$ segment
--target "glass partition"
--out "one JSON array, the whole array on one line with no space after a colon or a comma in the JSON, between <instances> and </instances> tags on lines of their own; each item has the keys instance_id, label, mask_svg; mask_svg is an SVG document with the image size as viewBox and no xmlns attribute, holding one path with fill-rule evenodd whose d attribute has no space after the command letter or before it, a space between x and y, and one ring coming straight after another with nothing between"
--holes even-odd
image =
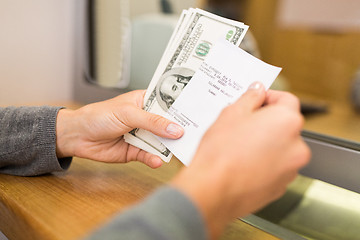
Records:
<instances>
[{"instance_id":1,"label":"glass partition","mask_svg":"<svg viewBox=\"0 0 360 240\"><path fill-rule=\"evenodd\" d=\"M357 239L360 234L360 175L357 173L360 168L360 144L356 142L332 137L311 132L304 131L302 135L307 143L310 147L313 155L311 163L302 170L300 175L296 179L289 187L285 195L280 199L274 202L252 216L243 220L273 234L283 239L322 239L326 240L345 239Z\"/></svg>"}]
</instances>

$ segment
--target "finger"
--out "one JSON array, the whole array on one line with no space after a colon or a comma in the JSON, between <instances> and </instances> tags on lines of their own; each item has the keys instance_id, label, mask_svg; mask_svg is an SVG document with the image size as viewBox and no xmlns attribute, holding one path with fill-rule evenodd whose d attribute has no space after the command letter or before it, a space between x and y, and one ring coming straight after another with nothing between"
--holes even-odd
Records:
<instances>
[{"instance_id":1,"label":"finger","mask_svg":"<svg viewBox=\"0 0 360 240\"><path fill-rule=\"evenodd\" d=\"M148 166L154 169L157 168L161 167L163 163L163 162L160 157L159 157L155 155L153 155L149 153L145 154L148 155L144 160L145 161L138 160L140 161L147 165Z\"/></svg>"},{"instance_id":2,"label":"finger","mask_svg":"<svg viewBox=\"0 0 360 240\"><path fill-rule=\"evenodd\" d=\"M302 168L308 164L311 158L311 151L309 147L300 136L296 139L297 143L295 150L294 148L294 156L291 162L293 163L294 168L298 170Z\"/></svg>"},{"instance_id":3,"label":"finger","mask_svg":"<svg viewBox=\"0 0 360 240\"><path fill-rule=\"evenodd\" d=\"M146 95L146 90L136 90L134 91L137 96L137 106L140 106L138 107L143 108L145 93Z\"/></svg>"},{"instance_id":4,"label":"finger","mask_svg":"<svg viewBox=\"0 0 360 240\"><path fill-rule=\"evenodd\" d=\"M265 90L265 89L262 83L258 82L255 82L250 85L248 89L234 104L234 106L242 111L247 112L251 112L261 107L264 103L266 95Z\"/></svg>"},{"instance_id":5,"label":"finger","mask_svg":"<svg viewBox=\"0 0 360 240\"><path fill-rule=\"evenodd\" d=\"M183 128L179 125L165 118L155 114L146 111L142 109L144 94L147 92L144 90L135 90L118 97L117 101L121 101L119 99L127 94L129 96L127 100L131 104L123 105L122 106L119 112L123 114L116 114L118 119L124 124L131 129L135 128L139 128L144 129L151 132L156 135L167 138L176 139L181 137L184 132ZM135 102L135 106L131 103Z\"/></svg>"},{"instance_id":6,"label":"finger","mask_svg":"<svg viewBox=\"0 0 360 240\"><path fill-rule=\"evenodd\" d=\"M300 110L300 102L298 98L294 95L288 92L272 90L269 90L266 95L265 105L282 105L291 108L291 109Z\"/></svg>"},{"instance_id":7,"label":"finger","mask_svg":"<svg viewBox=\"0 0 360 240\"><path fill-rule=\"evenodd\" d=\"M128 149L127 156L127 162L133 161L137 161L141 162L146 165L152 168L157 168L161 166L162 166L163 162L160 157L157 156L140 149L131 145L130 144Z\"/></svg>"},{"instance_id":8,"label":"finger","mask_svg":"<svg viewBox=\"0 0 360 240\"><path fill-rule=\"evenodd\" d=\"M128 121L133 128L139 128L144 129L151 132L156 135L162 137L174 139L180 138L184 134L184 129L179 125L159 115L147 112L141 109L136 109L134 113L128 116Z\"/></svg>"},{"instance_id":9,"label":"finger","mask_svg":"<svg viewBox=\"0 0 360 240\"><path fill-rule=\"evenodd\" d=\"M142 162L144 164L152 168L157 168L161 166L162 166L163 162L160 157L157 156L147 152L143 150L140 150L136 158L136 161Z\"/></svg>"}]
</instances>

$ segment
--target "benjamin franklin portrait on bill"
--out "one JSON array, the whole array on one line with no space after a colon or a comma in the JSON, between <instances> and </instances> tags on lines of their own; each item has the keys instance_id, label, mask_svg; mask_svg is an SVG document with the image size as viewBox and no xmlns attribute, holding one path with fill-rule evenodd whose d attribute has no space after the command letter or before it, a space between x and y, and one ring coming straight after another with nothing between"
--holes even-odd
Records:
<instances>
[{"instance_id":1,"label":"benjamin franklin portrait on bill","mask_svg":"<svg viewBox=\"0 0 360 240\"><path fill-rule=\"evenodd\" d=\"M157 101L163 110L167 111L174 102L184 88L188 83L194 74L193 70L185 68L174 68L165 73L161 78L156 87L156 97Z\"/></svg>"}]
</instances>

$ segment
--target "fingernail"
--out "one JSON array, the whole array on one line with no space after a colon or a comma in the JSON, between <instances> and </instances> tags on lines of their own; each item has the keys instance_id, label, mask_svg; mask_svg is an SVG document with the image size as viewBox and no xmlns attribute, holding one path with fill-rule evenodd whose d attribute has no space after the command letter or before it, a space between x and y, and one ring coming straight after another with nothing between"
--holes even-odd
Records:
<instances>
[{"instance_id":1,"label":"fingernail","mask_svg":"<svg viewBox=\"0 0 360 240\"><path fill-rule=\"evenodd\" d=\"M151 159L151 166L152 168L156 168L160 167L163 163L163 162L159 157L155 158L155 157Z\"/></svg>"},{"instance_id":2,"label":"fingernail","mask_svg":"<svg viewBox=\"0 0 360 240\"><path fill-rule=\"evenodd\" d=\"M253 82L250 86L249 84L248 90L258 90L263 87L262 83L258 82Z\"/></svg>"},{"instance_id":3,"label":"fingernail","mask_svg":"<svg viewBox=\"0 0 360 240\"><path fill-rule=\"evenodd\" d=\"M178 137L182 135L183 133L183 129L179 125L172 123L171 123L167 126L166 131L167 133L176 137Z\"/></svg>"}]
</instances>

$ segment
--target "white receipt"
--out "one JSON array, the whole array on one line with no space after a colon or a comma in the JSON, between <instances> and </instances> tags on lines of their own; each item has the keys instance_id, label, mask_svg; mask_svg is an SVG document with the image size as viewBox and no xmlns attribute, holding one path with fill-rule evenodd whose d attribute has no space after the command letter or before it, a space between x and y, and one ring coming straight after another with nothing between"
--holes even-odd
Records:
<instances>
[{"instance_id":1,"label":"white receipt","mask_svg":"<svg viewBox=\"0 0 360 240\"><path fill-rule=\"evenodd\" d=\"M243 50L225 40L221 40L211 50L208 56L179 96L172 105L167 113L163 116L181 125L185 131L184 135L178 140L159 138L162 143L183 163L188 166L190 163L204 134L207 130L216 120L223 108L236 101L247 89L250 84L257 81L262 82L266 89L268 89L281 71L281 68L270 65L254 57Z\"/></svg>"}]
</instances>

